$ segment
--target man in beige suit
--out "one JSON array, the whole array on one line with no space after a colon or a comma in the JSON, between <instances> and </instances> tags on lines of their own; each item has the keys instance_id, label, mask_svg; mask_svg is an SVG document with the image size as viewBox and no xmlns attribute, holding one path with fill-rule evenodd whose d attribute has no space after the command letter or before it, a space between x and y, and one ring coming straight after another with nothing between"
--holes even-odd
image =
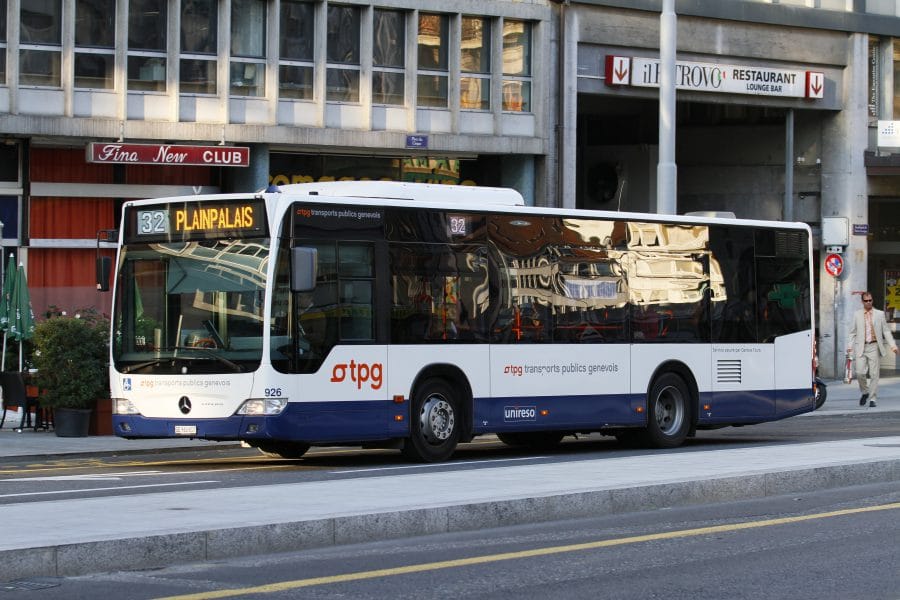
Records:
<instances>
[{"instance_id":1,"label":"man in beige suit","mask_svg":"<svg viewBox=\"0 0 900 600\"><path fill-rule=\"evenodd\" d=\"M870 292L863 292L861 296L863 308L854 313L848 336L848 352L851 352L856 364L856 371L861 394L859 405L865 407L867 399L870 407L875 407L880 373L880 359L887 354L889 347L894 354L898 354L898 348L893 338L893 334L886 322L884 312L873 307L873 298Z\"/></svg>"}]
</instances>

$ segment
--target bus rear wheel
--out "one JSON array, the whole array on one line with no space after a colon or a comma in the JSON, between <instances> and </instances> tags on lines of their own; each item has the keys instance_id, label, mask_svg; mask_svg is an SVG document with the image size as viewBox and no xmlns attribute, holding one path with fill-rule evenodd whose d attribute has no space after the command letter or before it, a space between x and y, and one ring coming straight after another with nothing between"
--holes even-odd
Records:
<instances>
[{"instance_id":1,"label":"bus rear wheel","mask_svg":"<svg viewBox=\"0 0 900 600\"><path fill-rule=\"evenodd\" d=\"M461 417L459 399L449 384L443 379L433 378L425 381L418 388L413 398L411 408L410 431L403 448L403 455L410 459L425 462L439 462L448 459L456 448L460 437Z\"/></svg>"},{"instance_id":2,"label":"bus rear wheel","mask_svg":"<svg viewBox=\"0 0 900 600\"><path fill-rule=\"evenodd\" d=\"M273 458L296 459L301 458L309 449L311 445L298 442L280 441L254 441L249 444L257 448L263 455Z\"/></svg>"},{"instance_id":3,"label":"bus rear wheel","mask_svg":"<svg viewBox=\"0 0 900 600\"><path fill-rule=\"evenodd\" d=\"M687 437L690 427L690 409L691 395L683 379L674 373L665 373L656 379L650 389L648 397L648 423L643 435L644 441L650 446L658 448L672 448L680 446Z\"/></svg>"}]
</instances>

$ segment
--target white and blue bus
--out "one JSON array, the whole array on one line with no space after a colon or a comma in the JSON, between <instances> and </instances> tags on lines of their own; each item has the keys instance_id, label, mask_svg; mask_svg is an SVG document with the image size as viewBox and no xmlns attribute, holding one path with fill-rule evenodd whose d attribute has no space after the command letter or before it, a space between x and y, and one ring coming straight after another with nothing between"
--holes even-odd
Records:
<instances>
[{"instance_id":1,"label":"white and blue bus","mask_svg":"<svg viewBox=\"0 0 900 600\"><path fill-rule=\"evenodd\" d=\"M125 438L189 438L242 441L270 455L297 459L315 444L398 448L415 461L442 461L451 456L458 444L488 433L511 445L547 447L572 434L596 432L655 447L676 447L698 430L771 421L814 410L811 232L806 224L525 207L518 192L504 189L377 182L335 182L291 185L261 193L194 196L129 202L124 205L115 278L110 371L114 433Z\"/></svg>"}]
</instances>

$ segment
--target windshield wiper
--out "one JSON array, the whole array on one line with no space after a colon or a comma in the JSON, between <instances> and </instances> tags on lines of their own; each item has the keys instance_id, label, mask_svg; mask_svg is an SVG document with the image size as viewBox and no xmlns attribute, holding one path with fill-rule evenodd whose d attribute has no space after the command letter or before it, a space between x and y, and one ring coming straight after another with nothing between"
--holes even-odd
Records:
<instances>
[{"instance_id":1,"label":"windshield wiper","mask_svg":"<svg viewBox=\"0 0 900 600\"><path fill-rule=\"evenodd\" d=\"M156 366L166 361L175 360L171 357L167 357L165 358L160 358L124 367L120 370L124 373L130 373L135 371L141 369L151 366Z\"/></svg>"},{"instance_id":2,"label":"windshield wiper","mask_svg":"<svg viewBox=\"0 0 900 600\"><path fill-rule=\"evenodd\" d=\"M203 354L212 358L225 365L234 372L243 372L243 367L234 362L219 355L213 349L191 346L179 346L160 347L159 351L172 351L185 350L204 353ZM134 365L122 368L122 373L130 373L140 369L152 366L156 366L168 361L190 360L190 357L174 355L170 357L162 357Z\"/></svg>"},{"instance_id":3,"label":"windshield wiper","mask_svg":"<svg viewBox=\"0 0 900 600\"><path fill-rule=\"evenodd\" d=\"M186 350L203 353L203 354L212 358L227 366L235 372L243 372L243 367L219 355L214 349L194 346L185 346L179 345L166 348L163 350L172 350L176 351L181 350ZM176 360L182 357L172 356Z\"/></svg>"}]
</instances>

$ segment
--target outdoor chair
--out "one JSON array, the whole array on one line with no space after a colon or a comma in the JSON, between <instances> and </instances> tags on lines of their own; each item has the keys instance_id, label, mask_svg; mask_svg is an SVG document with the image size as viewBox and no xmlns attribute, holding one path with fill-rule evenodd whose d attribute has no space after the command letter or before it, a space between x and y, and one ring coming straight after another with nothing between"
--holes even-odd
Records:
<instances>
[{"instance_id":1,"label":"outdoor chair","mask_svg":"<svg viewBox=\"0 0 900 600\"><path fill-rule=\"evenodd\" d=\"M20 372L0 372L0 386L3 392L2 413L0 417L0 427L2 427L6 417L6 411L9 406L15 406L23 408L22 418L18 428L20 432L26 425L31 426L30 410L34 408L36 413L35 420L39 419L37 414L38 408L38 403L36 398L29 398L27 394L23 374ZM34 426L37 427L37 421Z\"/></svg>"}]
</instances>

